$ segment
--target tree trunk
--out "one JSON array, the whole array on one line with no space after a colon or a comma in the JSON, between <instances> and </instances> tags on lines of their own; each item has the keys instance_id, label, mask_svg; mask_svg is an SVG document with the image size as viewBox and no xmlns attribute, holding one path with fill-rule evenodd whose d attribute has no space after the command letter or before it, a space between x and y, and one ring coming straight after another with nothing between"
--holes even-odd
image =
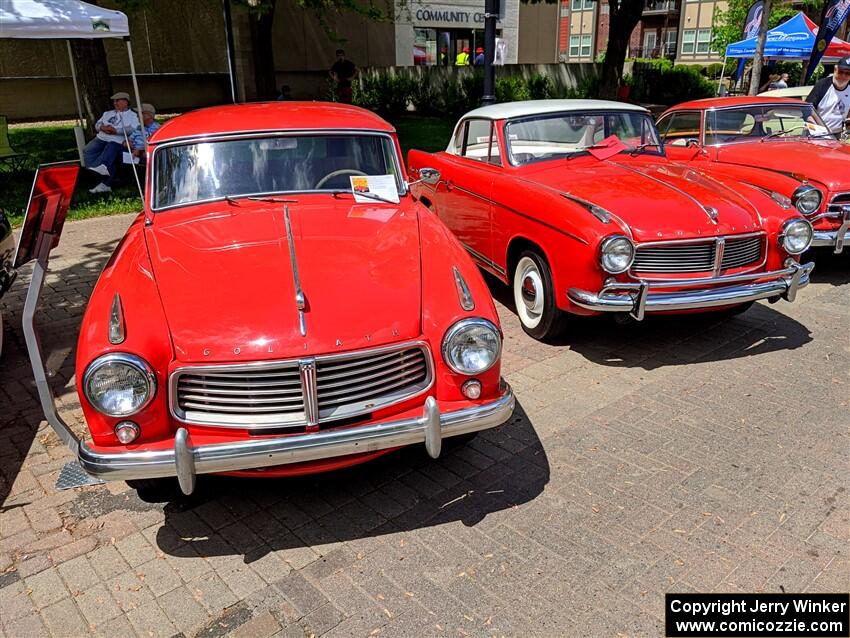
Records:
<instances>
[{"instance_id":1,"label":"tree trunk","mask_svg":"<svg viewBox=\"0 0 850 638\"><path fill-rule=\"evenodd\" d=\"M112 84L103 41L98 39L73 39L71 43L72 56L76 70L83 110L86 120L86 126L87 138L95 135L94 124L99 119L103 112L111 107L110 97L113 93Z\"/></svg>"},{"instance_id":2,"label":"tree trunk","mask_svg":"<svg viewBox=\"0 0 850 638\"><path fill-rule=\"evenodd\" d=\"M263 100L273 100L277 95L272 32L276 0L269 0L266 4L267 8L261 13L252 12L249 17L252 46L255 86L258 99Z\"/></svg>"},{"instance_id":3,"label":"tree trunk","mask_svg":"<svg viewBox=\"0 0 850 638\"><path fill-rule=\"evenodd\" d=\"M616 99L622 79L623 66L628 52L631 34L641 17L645 0L609 0L609 37L602 69L599 93L602 99Z\"/></svg>"},{"instance_id":4,"label":"tree trunk","mask_svg":"<svg viewBox=\"0 0 850 638\"><path fill-rule=\"evenodd\" d=\"M759 92L761 81L761 72L764 61L764 53L771 9L772 0L764 0L762 19L758 34L756 46L753 59L753 65L749 90L748 95L753 96Z\"/></svg>"}]
</instances>

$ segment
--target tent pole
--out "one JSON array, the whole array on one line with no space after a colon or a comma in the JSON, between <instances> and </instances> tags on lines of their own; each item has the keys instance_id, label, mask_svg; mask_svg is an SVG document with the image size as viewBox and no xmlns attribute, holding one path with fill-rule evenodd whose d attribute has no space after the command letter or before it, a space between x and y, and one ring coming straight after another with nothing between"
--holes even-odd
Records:
<instances>
[{"instance_id":1,"label":"tent pole","mask_svg":"<svg viewBox=\"0 0 850 638\"><path fill-rule=\"evenodd\" d=\"M78 114L79 123L82 128L83 125L83 118L80 95L77 80L75 65L73 58L70 40L66 40L68 54L70 67L74 89Z\"/></svg>"},{"instance_id":2,"label":"tent pole","mask_svg":"<svg viewBox=\"0 0 850 638\"><path fill-rule=\"evenodd\" d=\"M720 93L724 77L726 62L727 64L727 57L729 56L724 56L724 60L722 69L721 70L721 74L718 86L718 96Z\"/></svg>"},{"instance_id":3,"label":"tent pole","mask_svg":"<svg viewBox=\"0 0 850 638\"><path fill-rule=\"evenodd\" d=\"M138 111L138 115L140 123L142 122L142 107L136 74L135 67L130 38L126 36L125 40L127 48L131 75ZM147 145L147 138L145 128L142 123L140 127L142 139L145 141L145 145Z\"/></svg>"}]
</instances>

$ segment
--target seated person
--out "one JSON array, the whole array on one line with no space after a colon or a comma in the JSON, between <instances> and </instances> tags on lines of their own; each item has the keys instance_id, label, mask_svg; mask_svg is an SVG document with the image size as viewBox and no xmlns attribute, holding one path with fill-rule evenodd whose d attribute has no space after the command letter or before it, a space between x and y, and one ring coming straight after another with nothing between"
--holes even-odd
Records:
<instances>
[{"instance_id":1,"label":"seated person","mask_svg":"<svg viewBox=\"0 0 850 638\"><path fill-rule=\"evenodd\" d=\"M102 193L111 192L111 183L115 175L117 162L121 156L125 139L125 135L129 135L140 124L136 113L129 109L130 99L126 92L118 92L111 97L114 109L105 111L94 127L98 132L96 137L89 142L84 149L84 158L86 167L102 176L101 182L88 192L92 193Z\"/></svg>"},{"instance_id":2,"label":"seated person","mask_svg":"<svg viewBox=\"0 0 850 638\"><path fill-rule=\"evenodd\" d=\"M144 136L142 135L141 126L134 129L129 138L130 150L133 156L140 158L141 163L146 161L146 141L161 125L154 119L156 111L154 106L149 103L143 103L141 108L142 124L145 132Z\"/></svg>"}]
</instances>

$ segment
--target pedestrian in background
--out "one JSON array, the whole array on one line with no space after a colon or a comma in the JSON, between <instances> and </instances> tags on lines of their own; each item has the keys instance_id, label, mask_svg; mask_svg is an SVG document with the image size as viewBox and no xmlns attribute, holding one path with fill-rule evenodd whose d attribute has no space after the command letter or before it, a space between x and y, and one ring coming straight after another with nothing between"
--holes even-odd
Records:
<instances>
[{"instance_id":1,"label":"pedestrian in background","mask_svg":"<svg viewBox=\"0 0 850 638\"><path fill-rule=\"evenodd\" d=\"M336 83L336 93L337 101L348 104L352 103L352 82L356 77L358 73L357 67L351 60L347 59L343 49L336 49L336 60L330 70L330 76Z\"/></svg>"},{"instance_id":2,"label":"pedestrian in background","mask_svg":"<svg viewBox=\"0 0 850 638\"><path fill-rule=\"evenodd\" d=\"M813 104L819 115L831 132L840 133L843 129L845 121L850 113L850 55L838 61L832 75L818 81L814 86L806 99L809 103Z\"/></svg>"}]
</instances>

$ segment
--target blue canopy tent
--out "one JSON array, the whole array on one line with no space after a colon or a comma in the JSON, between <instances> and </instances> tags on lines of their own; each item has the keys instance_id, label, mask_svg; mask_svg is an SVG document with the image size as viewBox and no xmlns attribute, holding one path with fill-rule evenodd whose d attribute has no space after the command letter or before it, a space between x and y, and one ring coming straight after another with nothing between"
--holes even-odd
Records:
<instances>
[{"instance_id":1,"label":"blue canopy tent","mask_svg":"<svg viewBox=\"0 0 850 638\"><path fill-rule=\"evenodd\" d=\"M802 11L795 16L767 32L764 53L764 58L808 59L815 44L817 29L817 25L806 16ZM736 58L750 58L754 57L757 41L757 36L730 44L726 47L725 56ZM850 44L834 37L826 49L823 60L837 59L850 54Z\"/></svg>"}]
</instances>

